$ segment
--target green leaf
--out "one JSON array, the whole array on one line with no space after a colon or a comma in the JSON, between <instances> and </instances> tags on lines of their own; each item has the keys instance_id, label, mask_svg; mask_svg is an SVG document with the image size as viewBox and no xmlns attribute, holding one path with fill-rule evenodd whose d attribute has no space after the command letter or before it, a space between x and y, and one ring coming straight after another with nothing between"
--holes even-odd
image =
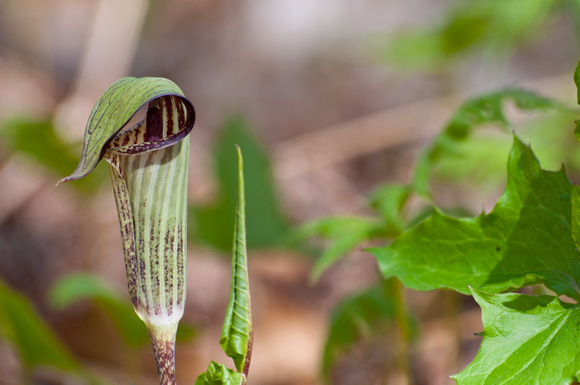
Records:
<instances>
[{"instance_id":1,"label":"green leaf","mask_svg":"<svg viewBox=\"0 0 580 385\"><path fill-rule=\"evenodd\" d=\"M203 373L199 375L194 385L244 385L246 382L246 378L242 375L226 367L222 364L217 364L216 362L212 361L208 367L208 371Z\"/></svg>"},{"instance_id":2,"label":"green leaf","mask_svg":"<svg viewBox=\"0 0 580 385\"><path fill-rule=\"evenodd\" d=\"M46 169L50 170L56 175L63 175L75 168L78 162L77 156L73 154L73 148L62 141L55 133L53 123L49 120L45 120L26 118L14 118L3 121L0 126L0 142L2 147L7 151L14 154L20 154L31 160ZM103 167L98 174L74 186L83 192L93 192L102 184L103 180L108 179L106 170Z\"/></svg>"},{"instance_id":3,"label":"green leaf","mask_svg":"<svg viewBox=\"0 0 580 385\"><path fill-rule=\"evenodd\" d=\"M577 88L577 101L579 105L580 103L580 60L575 70L573 78L574 78L574 82Z\"/></svg>"},{"instance_id":4,"label":"green leaf","mask_svg":"<svg viewBox=\"0 0 580 385\"><path fill-rule=\"evenodd\" d=\"M27 368L49 365L67 371L80 373L81 367L71 354L61 343L46 323L33 308L28 300L20 294L8 287L0 281L0 335L14 346L18 352L22 362Z\"/></svg>"},{"instance_id":5,"label":"green leaf","mask_svg":"<svg viewBox=\"0 0 580 385\"><path fill-rule=\"evenodd\" d=\"M391 285L385 282L354 295L340 302L331 314L329 328L324 348L322 362L322 369L324 376L328 378L332 368L339 356L346 353L350 349L356 346L359 341L373 339L380 335L384 334L385 330L395 319L397 308L396 292L392 290Z\"/></svg>"},{"instance_id":6,"label":"green leaf","mask_svg":"<svg viewBox=\"0 0 580 385\"><path fill-rule=\"evenodd\" d=\"M513 142L508 135L474 135L456 146L451 156L442 156L432 170L431 179L443 183L447 182L463 186L472 186L478 190L492 193L502 186L506 179L505 162L509 154Z\"/></svg>"},{"instance_id":7,"label":"green leaf","mask_svg":"<svg viewBox=\"0 0 580 385\"><path fill-rule=\"evenodd\" d=\"M385 222L385 226L394 233L398 233L403 230L406 221L402 214L402 211L409 197L411 190L410 186L393 184L386 184L375 189L369 198L369 205L381 215L381 219Z\"/></svg>"},{"instance_id":8,"label":"green leaf","mask_svg":"<svg viewBox=\"0 0 580 385\"><path fill-rule=\"evenodd\" d=\"M220 340L220 344L227 355L232 358L238 371L246 378L249 368L252 350L253 330L249 281L247 263L245 212L244 181L242 154L238 146L238 165L239 169L238 180L238 203L235 222L232 267L232 276L230 296Z\"/></svg>"},{"instance_id":9,"label":"green leaf","mask_svg":"<svg viewBox=\"0 0 580 385\"><path fill-rule=\"evenodd\" d=\"M475 193L479 195L493 195L505 184L506 174L505 161L508 157L513 140L511 136L499 134L493 130L475 130L466 140L456 143L453 154L441 157L432 169L431 180L437 181L437 185L455 184L465 194ZM577 142L570 140L570 122L579 118L578 114L563 108L557 108L552 112L544 114L536 114L529 119L524 119L514 127L518 135L524 142L532 144L536 155L541 162L543 168L549 170L558 170L564 162L568 172L575 173L580 167L580 153L577 146ZM448 213L448 206L444 209Z\"/></svg>"},{"instance_id":10,"label":"green leaf","mask_svg":"<svg viewBox=\"0 0 580 385\"><path fill-rule=\"evenodd\" d=\"M502 63L501 56L514 48L517 44L530 39L537 35L550 12L554 2L553 0L489 0L483 0L475 2L458 2L449 7L441 22L436 25L424 27L399 34L389 40L381 55L387 63L397 65L404 70L448 70L455 67L452 62L466 57L470 54L477 54L481 60L482 54L493 55L495 63Z\"/></svg>"},{"instance_id":11,"label":"green leaf","mask_svg":"<svg viewBox=\"0 0 580 385\"><path fill-rule=\"evenodd\" d=\"M86 300L91 300L111 318L122 338L128 346L142 346L149 343L149 336L146 327L136 314L130 302L123 299L120 294L116 291L105 281L93 275L77 273L79 274L71 274L60 279L54 284L49 293L49 300L56 309L63 309L79 301ZM185 341L192 338L195 334L195 330L191 327L182 323L177 331L177 340Z\"/></svg>"},{"instance_id":12,"label":"green leaf","mask_svg":"<svg viewBox=\"0 0 580 385\"><path fill-rule=\"evenodd\" d=\"M572 216L571 233L577 248L580 249L580 187L576 185L572 185L571 197L572 211Z\"/></svg>"},{"instance_id":13,"label":"green leaf","mask_svg":"<svg viewBox=\"0 0 580 385\"><path fill-rule=\"evenodd\" d=\"M49 292L49 299L53 306L58 309L63 309L78 301L90 299L94 301L104 312L110 316L126 344L130 346L141 346L149 343L149 338L146 327L140 319L136 315L130 302L123 300L108 284L97 277L86 274L73 274L58 280Z\"/></svg>"},{"instance_id":14,"label":"green leaf","mask_svg":"<svg viewBox=\"0 0 580 385\"><path fill-rule=\"evenodd\" d=\"M579 105L580 103L580 60L574 72L574 82L577 88L577 101ZM578 141L580 142L580 120L576 121L575 135Z\"/></svg>"},{"instance_id":15,"label":"green leaf","mask_svg":"<svg viewBox=\"0 0 580 385\"><path fill-rule=\"evenodd\" d=\"M461 153L460 146L471 134L475 128L492 125L505 129L509 124L504 111L505 103L511 101L520 109L524 111L546 111L561 106L554 101L532 92L517 88L508 88L503 90L491 93L471 99L460 106L444 129L421 155L416 165L413 180L414 191L424 196L429 196L429 183L431 171L442 159L451 157L457 159Z\"/></svg>"},{"instance_id":16,"label":"green leaf","mask_svg":"<svg viewBox=\"0 0 580 385\"><path fill-rule=\"evenodd\" d=\"M372 218L358 217L330 217L314 221L301 227L292 234L292 241L297 241L312 237L320 237L331 242L314 264L310 277L311 282L316 282L325 270L335 263L340 258L371 237L371 234L380 228L380 223L376 220Z\"/></svg>"},{"instance_id":17,"label":"green leaf","mask_svg":"<svg viewBox=\"0 0 580 385\"><path fill-rule=\"evenodd\" d=\"M548 172L541 170L538 162L530 149L514 136L514 142L508 163L508 178L506 188L492 212L475 217L459 219L447 216L436 210L433 216L402 235L389 246L370 250L377 258L384 277L398 276L405 286L418 290L430 290L440 288L450 288L469 295L468 285L493 293L542 282L549 288L557 293L580 299L580 291L576 283L580 280L580 263L571 234L571 186L563 169L558 172Z\"/></svg>"},{"instance_id":18,"label":"green leaf","mask_svg":"<svg viewBox=\"0 0 580 385\"><path fill-rule=\"evenodd\" d=\"M561 302L558 298L550 296L540 296L534 297L517 294L490 295L473 290L472 294L481 307L484 330L482 344L476 357L463 371L453 377L459 385L534 384L570 384L578 379L580 372L580 328L580 311L576 305Z\"/></svg>"},{"instance_id":19,"label":"green leaf","mask_svg":"<svg viewBox=\"0 0 580 385\"><path fill-rule=\"evenodd\" d=\"M213 204L203 207L191 207L189 214L192 219L190 227L192 236L197 238L222 251L229 251L231 246L231 238L227 230L233 228L234 224L231 214L236 208L237 197L236 192L238 185L235 154L230 150L236 143L244 150L244 161L246 165L246 185L248 189L248 195L246 203L247 219L247 246L251 248L270 247L275 245L288 231L288 222L280 208L274 184L270 162L267 154L258 141L251 133L247 123L241 115L234 115L227 119L222 128L221 132L214 149L215 172L218 184L218 198Z\"/></svg>"},{"instance_id":20,"label":"green leaf","mask_svg":"<svg viewBox=\"0 0 580 385\"><path fill-rule=\"evenodd\" d=\"M57 309L61 310L79 301L89 298L93 299L100 298L104 298L118 300L118 295L108 284L99 278L93 275L76 273L61 278L53 285L48 294L51 305Z\"/></svg>"}]
</instances>

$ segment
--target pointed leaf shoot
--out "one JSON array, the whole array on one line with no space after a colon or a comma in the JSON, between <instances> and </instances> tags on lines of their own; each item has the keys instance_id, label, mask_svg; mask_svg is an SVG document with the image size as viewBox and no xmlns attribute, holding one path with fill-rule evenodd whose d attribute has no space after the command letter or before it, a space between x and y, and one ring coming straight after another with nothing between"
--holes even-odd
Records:
<instances>
[{"instance_id":1,"label":"pointed leaf shoot","mask_svg":"<svg viewBox=\"0 0 580 385\"><path fill-rule=\"evenodd\" d=\"M232 268L232 278L229 302L220 340L220 344L227 355L233 359L237 370L246 377L248 373L252 349L252 340L253 334L250 291L247 264L245 215L245 205L243 163L241 151L238 146L238 164L239 168L238 201L234 231L234 238Z\"/></svg>"},{"instance_id":2,"label":"pointed leaf shoot","mask_svg":"<svg viewBox=\"0 0 580 385\"><path fill-rule=\"evenodd\" d=\"M235 220L232 265L232 277L229 301L220 339L220 344L225 353L234 360L237 372L212 361L209 366L207 371L200 375L194 385L242 385L246 384L252 352L253 336L253 329L247 259L246 240L245 211L244 177L243 172L243 161L240 148L236 145L238 158L238 200Z\"/></svg>"}]
</instances>

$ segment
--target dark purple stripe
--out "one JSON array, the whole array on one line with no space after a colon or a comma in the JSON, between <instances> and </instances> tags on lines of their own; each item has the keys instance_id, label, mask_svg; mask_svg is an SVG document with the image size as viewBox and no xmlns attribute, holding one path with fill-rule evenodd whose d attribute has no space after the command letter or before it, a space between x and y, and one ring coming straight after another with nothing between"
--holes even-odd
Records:
<instances>
[{"instance_id":1,"label":"dark purple stripe","mask_svg":"<svg viewBox=\"0 0 580 385\"><path fill-rule=\"evenodd\" d=\"M164 97L165 106L168 117L167 122L167 129L166 136L173 135L174 131L173 110L175 106L176 101L174 96Z\"/></svg>"},{"instance_id":2,"label":"dark purple stripe","mask_svg":"<svg viewBox=\"0 0 580 385\"><path fill-rule=\"evenodd\" d=\"M150 107L147 112L146 122L145 141L148 142L152 142L157 141L163 138L163 117L162 112L159 108L155 107Z\"/></svg>"}]
</instances>

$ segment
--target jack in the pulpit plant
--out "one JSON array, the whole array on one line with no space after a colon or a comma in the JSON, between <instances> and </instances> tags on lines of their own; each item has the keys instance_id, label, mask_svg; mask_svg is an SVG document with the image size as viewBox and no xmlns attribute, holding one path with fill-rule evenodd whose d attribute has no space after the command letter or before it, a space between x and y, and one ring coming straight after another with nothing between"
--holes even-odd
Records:
<instances>
[{"instance_id":1,"label":"jack in the pulpit plant","mask_svg":"<svg viewBox=\"0 0 580 385\"><path fill-rule=\"evenodd\" d=\"M80 162L75 172L58 183L72 181L85 176L94 169L99 161L104 158L110 165L112 183L119 216L129 292L131 300L136 312L146 325L153 345L160 383L164 385L175 384L175 337L179 321L183 314L186 290L186 247L188 158L189 142L187 137L193 127L195 116L193 105L172 81L161 78L123 78L109 87L97 102L88 120ZM131 127L127 126L142 107L146 108L145 117Z\"/></svg>"}]
</instances>

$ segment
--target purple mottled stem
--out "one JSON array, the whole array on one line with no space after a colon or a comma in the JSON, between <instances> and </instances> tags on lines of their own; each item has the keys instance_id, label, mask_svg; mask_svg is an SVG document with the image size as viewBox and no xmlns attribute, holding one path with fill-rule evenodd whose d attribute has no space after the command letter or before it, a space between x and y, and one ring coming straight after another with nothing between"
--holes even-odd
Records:
<instances>
[{"instance_id":1,"label":"purple mottled stem","mask_svg":"<svg viewBox=\"0 0 580 385\"><path fill-rule=\"evenodd\" d=\"M149 333L153 348L154 355L156 363L159 380L160 385L176 385L175 366L175 334L167 333L162 330L157 330L153 327L149 327Z\"/></svg>"}]
</instances>

